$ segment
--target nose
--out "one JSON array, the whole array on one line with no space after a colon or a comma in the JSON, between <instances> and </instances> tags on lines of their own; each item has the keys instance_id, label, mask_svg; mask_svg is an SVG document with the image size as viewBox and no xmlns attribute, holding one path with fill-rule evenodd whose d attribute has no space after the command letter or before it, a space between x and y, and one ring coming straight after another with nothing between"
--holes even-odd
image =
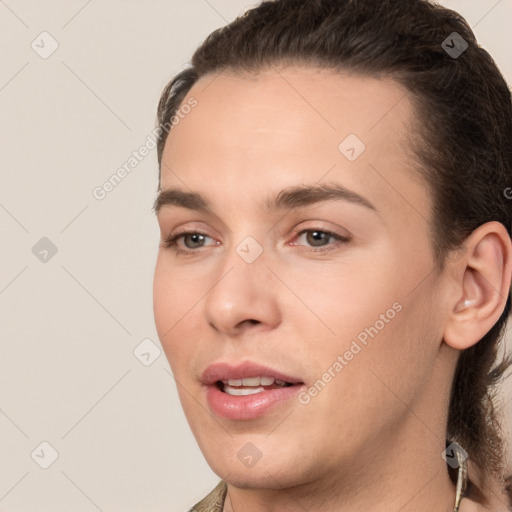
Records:
<instances>
[{"instance_id":1,"label":"nose","mask_svg":"<svg viewBox=\"0 0 512 512\"><path fill-rule=\"evenodd\" d=\"M273 329L281 322L281 315L277 294L278 287L273 282L273 274L267 266L264 252L253 262L247 262L233 249L229 255L224 259L222 267L210 291L207 295L204 302L204 311L206 319L211 328L221 333L231 336L237 336L247 332L261 332Z\"/></svg>"}]
</instances>

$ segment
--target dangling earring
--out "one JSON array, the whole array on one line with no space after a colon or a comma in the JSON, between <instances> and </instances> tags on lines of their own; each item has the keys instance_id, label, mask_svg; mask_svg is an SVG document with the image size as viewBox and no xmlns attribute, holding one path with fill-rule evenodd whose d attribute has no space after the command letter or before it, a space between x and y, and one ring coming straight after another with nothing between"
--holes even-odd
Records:
<instances>
[{"instance_id":1,"label":"dangling earring","mask_svg":"<svg viewBox=\"0 0 512 512\"><path fill-rule=\"evenodd\" d=\"M459 465L458 469L458 473L456 489L456 498L454 510L453 512L458 512L459 510L460 504L468 485L468 471L467 460L465 454L455 445L454 450Z\"/></svg>"}]
</instances>

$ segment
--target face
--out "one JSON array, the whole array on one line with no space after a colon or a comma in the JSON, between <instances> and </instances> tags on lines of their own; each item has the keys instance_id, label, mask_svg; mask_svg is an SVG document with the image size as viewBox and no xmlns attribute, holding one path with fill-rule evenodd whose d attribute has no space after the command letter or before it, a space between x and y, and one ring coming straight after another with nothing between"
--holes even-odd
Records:
<instances>
[{"instance_id":1,"label":"face","mask_svg":"<svg viewBox=\"0 0 512 512\"><path fill-rule=\"evenodd\" d=\"M162 237L154 278L154 312L158 333L175 378L184 412L207 462L220 477L240 487L265 486L272 488L326 481L331 476L362 471L386 449L399 451L400 442L415 429L405 403L430 415L430 398L441 394L446 383L432 378L442 336L443 280L435 275L428 230L431 202L427 187L417 176L408 138L415 115L406 92L396 82L299 67L291 67L247 76L232 73L203 77L188 93L198 104L172 128L164 149L160 185L163 193L157 215Z\"/></svg>"}]
</instances>

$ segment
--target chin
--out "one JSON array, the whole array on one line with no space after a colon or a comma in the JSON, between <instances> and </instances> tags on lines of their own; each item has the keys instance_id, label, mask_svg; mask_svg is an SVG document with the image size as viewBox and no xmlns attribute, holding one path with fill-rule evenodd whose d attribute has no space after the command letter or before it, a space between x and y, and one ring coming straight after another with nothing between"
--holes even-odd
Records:
<instances>
[{"instance_id":1,"label":"chin","mask_svg":"<svg viewBox=\"0 0 512 512\"><path fill-rule=\"evenodd\" d=\"M253 488L280 489L284 487L292 487L304 484L311 480L312 474L305 468L301 468L299 463L291 459L284 460L282 454L276 453L273 457L266 461L262 458L251 467L246 467L240 461L236 455L232 458L223 457L222 460L207 458L207 462L211 468L221 479L238 488L247 489Z\"/></svg>"},{"instance_id":2,"label":"chin","mask_svg":"<svg viewBox=\"0 0 512 512\"><path fill-rule=\"evenodd\" d=\"M281 489L295 486L299 484L299 482L295 482L290 479L290 475L283 477L277 476L272 472L257 471L253 472L249 471L234 471L223 473L216 472L217 475L225 481L237 488L246 489L272 489L281 490Z\"/></svg>"}]
</instances>

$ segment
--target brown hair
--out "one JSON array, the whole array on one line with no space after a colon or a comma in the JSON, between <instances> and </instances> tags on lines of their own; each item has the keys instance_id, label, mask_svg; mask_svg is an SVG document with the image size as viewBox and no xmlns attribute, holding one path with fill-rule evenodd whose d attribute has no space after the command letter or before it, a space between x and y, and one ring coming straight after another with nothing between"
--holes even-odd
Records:
<instances>
[{"instance_id":1,"label":"brown hair","mask_svg":"<svg viewBox=\"0 0 512 512\"><path fill-rule=\"evenodd\" d=\"M203 76L227 70L238 72L257 72L276 64L303 64L338 70L346 70L374 77L389 76L408 90L417 113L417 133L411 142L421 167L419 171L430 188L434 205L430 221L433 250L438 271L442 271L447 257L460 247L471 232L486 221L499 221L511 232L511 203L505 192L512 183L512 108L511 95L506 83L490 55L478 45L472 30L458 13L424 0L267 0L222 28L211 33L193 55L190 66L174 77L163 91L158 108L159 128L166 126L195 82ZM502 482L505 469L504 441L493 399L510 360L498 361L498 348L511 307L510 294L503 312L493 328L475 345L461 352L454 377L448 413L447 439L457 441L468 452L470 459L481 471L484 483L489 478ZM158 159L160 164L168 132L161 128L158 143ZM471 495L485 503L485 496L473 485Z\"/></svg>"}]
</instances>

